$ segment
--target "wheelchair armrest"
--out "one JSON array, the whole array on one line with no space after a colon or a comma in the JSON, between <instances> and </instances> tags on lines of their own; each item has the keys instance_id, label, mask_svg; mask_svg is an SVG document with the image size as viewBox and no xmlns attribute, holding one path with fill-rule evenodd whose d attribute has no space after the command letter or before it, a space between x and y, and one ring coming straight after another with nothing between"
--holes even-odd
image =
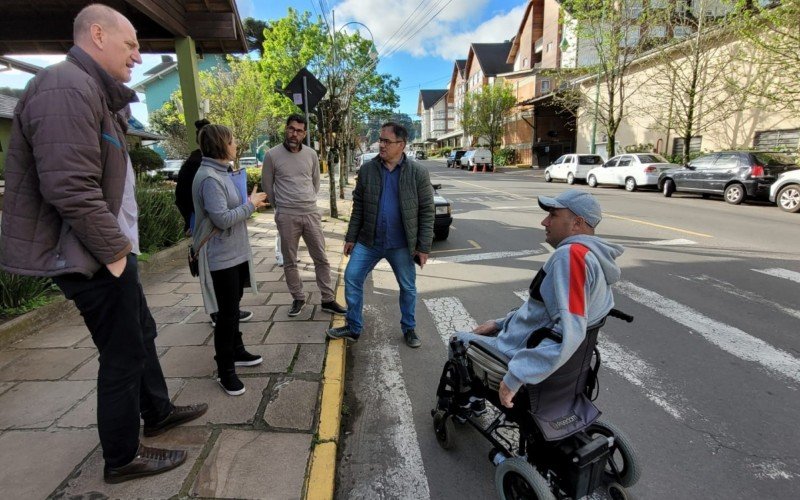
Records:
<instances>
[{"instance_id":1,"label":"wheelchair armrest","mask_svg":"<svg viewBox=\"0 0 800 500\"><path fill-rule=\"evenodd\" d=\"M497 349L474 340L470 340L468 344L472 347L488 356L494 360L506 366L506 368L511 358L507 356Z\"/></svg>"}]
</instances>

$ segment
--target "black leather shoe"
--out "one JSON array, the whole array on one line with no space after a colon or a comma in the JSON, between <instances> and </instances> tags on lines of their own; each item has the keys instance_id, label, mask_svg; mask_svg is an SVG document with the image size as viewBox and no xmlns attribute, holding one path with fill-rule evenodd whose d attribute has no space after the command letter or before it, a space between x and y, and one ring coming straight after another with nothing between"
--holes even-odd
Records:
<instances>
[{"instance_id":1,"label":"black leather shoe","mask_svg":"<svg viewBox=\"0 0 800 500\"><path fill-rule=\"evenodd\" d=\"M175 406L170 414L160 422L151 426L145 425L143 433L145 437L153 437L161 434L174 427L198 418L207 411L208 405L204 403L185 406Z\"/></svg>"},{"instance_id":2,"label":"black leather shoe","mask_svg":"<svg viewBox=\"0 0 800 500\"><path fill-rule=\"evenodd\" d=\"M405 341L408 346L412 348L416 348L421 345L421 341L415 332L413 328L405 331L404 333Z\"/></svg>"},{"instance_id":3,"label":"black leather shoe","mask_svg":"<svg viewBox=\"0 0 800 500\"><path fill-rule=\"evenodd\" d=\"M351 342L357 342L361 333L355 333L350 330L349 326L345 325L346 326L335 328L331 328L326 331L326 335L330 338L335 339L345 339Z\"/></svg>"},{"instance_id":4,"label":"black leather shoe","mask_svg":"<svg viewBox=\"0 0 800 500\"><path fill-rule=\"evenodd\" d=\"M115 484L138 478L157 474L168 471L177 467L186 461L187 454L184 450L170 450L148 447L140 444L136 456L129 464L117 468L106 467L104 471L104 479L106 483Z\"/></svg>"},{"instance_id":5,"label":"black leather shoe","mask_svg":"<svg viewBox=\"0 0 800 500\"><path fill-rule=\"evenodd\" d=\"M288 313L288 317L294 317L299 315L306 303L306 300L295 299L292 303L291 307Z\"/></svg>"},{"instance_id":6,"label":"black leather shoe","mask_svg":"<svg viewBox=\"0 0 800 500\"><path fill-rule=\"evenodd\" d=\"M322 311L330 313L335 314L345 315L347 313L347 309L342 306L335 301L331 301L329 302L322 302L321 307Z\"/></svg>"}]
</instances>

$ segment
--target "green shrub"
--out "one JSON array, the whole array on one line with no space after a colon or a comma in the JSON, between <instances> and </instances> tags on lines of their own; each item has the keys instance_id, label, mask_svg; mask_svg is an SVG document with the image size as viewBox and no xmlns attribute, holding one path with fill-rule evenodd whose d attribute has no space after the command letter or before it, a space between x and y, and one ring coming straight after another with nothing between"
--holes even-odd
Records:
<instances>
[{"instance_id":1,"label":"green shrub","mask_svg":"<svg viewBox=\"0 0 800 500\"><path fill-rule=\"evenodd\" d=\"M49 278L14 275L0 270L0 317L9 317L21 314L45 304L54 297L57 288Z\"/></svg>"},{"instance_id":2,"label":"green shrub","mask_svg":"<svg viewBox=\"0 0 800 500\"><path fill-rule=\"evenodd\" d=\"M504 166L511 165L516 163L516 150L509 148L503 148L495 152L494 157L494 166Z\"/></svg>"},{"instance_id":3,"label":"green shrub","mask_svg":"<svg viewBox=\"0 0 800 500\"><path fill-rule=\"evenodd\" d=\"M142 252L153 253L158 250L172 245L183 238L183 220L174 202L174 190L169 187L147 184L137 186L136 197L139 209L139 215L138 224L139 228L140 248Z\"/></svg>"},{"instance_id":4,"label":"green shrub","mask_svg":"<svg viewBox=\"0 0 800 500\"><path fill-rule=\"evenodd\" d=\"M453 148L449 147L444 147L440 149L439 152L442 155L440 156L446 157L450 154Z\"/></svg>"},{"instance_id":5,"label":"green shrub","mask_svg":"<svg viewBox=\"0 0 800 500\"><path fill-rule=\"evenodd\" d=\"M151 170L155 170L163 167L164 163L162 158L152 149L145 147L139 147L130 150L129 154L134 171L138 174Z\"/></svg>"},{"instance_id":6,"label":"green shrub","mask_svg":"<svg viewBox=\"0 0 800 500\"><path fill-rule=\"evenodd\" d=\"M258 184L260 193L261 189L261 173L262 171L260 167L251 167L246 169L247 179L247 194L251 193L254 186Z\"/></svg>"},{"instance_id":7,"label":"green shrub","mask_svg":"<svg viewBox=\"0 0 800 500\"><path fill-rule=\"evenodd\" d=\"M654 145L651 143L645 143L641 144L637 144L629 145L624 147L624 151L627 153L652 153L654 150Z\"/></svg>"}]
</instances>

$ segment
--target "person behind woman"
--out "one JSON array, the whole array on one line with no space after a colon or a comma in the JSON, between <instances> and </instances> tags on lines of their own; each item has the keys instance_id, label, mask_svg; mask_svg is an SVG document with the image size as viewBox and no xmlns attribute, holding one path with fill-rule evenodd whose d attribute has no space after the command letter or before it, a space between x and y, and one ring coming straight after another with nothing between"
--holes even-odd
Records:
<instances>
[{"instance_id":1,"label":"person behind woman","mask_svg":"<svg viewBox=\"0 0 800 500\"><path fill-rule=\"evenodd\" d=\"M184 232L187 236L191 236L192 230L192 216L194 213L194 207L192 195L192 188L193 180L200 166L202 158L202 154L199 148L194 150L180 168L175 189L175 203L184 220ZM211 123L206 119L195 120L196 133L196 137L199 137L199 133L202 128Z\"/></svg>"},{"instance_id":2,"label":"person behind woman","mask_svg":"<svg viewBox=\"0 0 800 500\"><path fill-rule=\"evenodd\" d=\"M253 366L262 363L262 357L248 353L244 346L239 326L239 306L244 287L251 287L256 292L254 269L246 222L255 210L266 205L266 194L253 191L248 199L243 199L228 173L230 160L236 157L236 142L230 130L222 125L211 124L203 127L198 137L203 159L192 186L195 216L194 249L199 248L200 283L207 312L218 310L214 334L215 358L218 370L218 381L226 393L233 396L243 394L245 389L235 370L235 366Z\"/></svg>"}]
</instances>

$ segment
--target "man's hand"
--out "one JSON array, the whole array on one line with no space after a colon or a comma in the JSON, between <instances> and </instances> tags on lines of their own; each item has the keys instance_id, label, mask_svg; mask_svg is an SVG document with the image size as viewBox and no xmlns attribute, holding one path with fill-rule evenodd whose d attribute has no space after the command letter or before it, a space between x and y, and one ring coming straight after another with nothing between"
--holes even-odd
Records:
<instances>
[{"instance_id":1,"label":"man's hand","mask_svg":"<svg viewBox=\"0 0 800 500\"><path fill-rule=\"evenodd\" d=\"M417 256L419 260L420 269L422 269L427 262L428 258L428 254L426 253L419 252L415 252L415 256Z\"/></svg>"},{"instance_id":2,"label":"man's hand","mask_svg":"<svg viewBox=\"0 0 800 500\"><path fill-rule=\"evenodd\" d=\"M109 271L114 277L118 278L122 275L124 271L126 266L127 256L107 265L106 266Z\"/></svg>"},{"instance_id":3,"label":"man's hand","mask_svg":"<svg viewBox=\"0 0 800 500\"><path fill-rule=\"evenodd\" d=\"M343 250L345 256L349 256L354 248L355 244L354 242L345 242Z\"/></svg>"},{"instance_id":4,"label":"man's hand","mask_svg":"<svg viewBox=\"0 0 800 500\"><path fill-rule=\"evenodd\" d=\"M256 209L258 209L267 205L266 201L267 197L266 193L257 193L258 186L259 185L255 184L248 200L253 204Z\"/></svg>"},{"instance_id":5,"label":"man's hand","mask_svg":"<svg viewBox=\"0 0 800 500\"><path fill-rule=\"evenodd\" d=\"M508 408L512 408L514 406L512 400L516 393L515 391L511 391L505 383L501 380L498 393L500 401L502 405Z\"/></svg>"},{"instance_id":6,"label":"man's hand","mask_svg":"<svg viewBox=\"0 0 800 500\"><path fill-rule=\"evenodd\" d=\"M489 320L484 323L477 326L473 329L473 333L480 335L492 335L498 332L499 330L495 321L493 320Z\"/></svg>"}]
</instances>

